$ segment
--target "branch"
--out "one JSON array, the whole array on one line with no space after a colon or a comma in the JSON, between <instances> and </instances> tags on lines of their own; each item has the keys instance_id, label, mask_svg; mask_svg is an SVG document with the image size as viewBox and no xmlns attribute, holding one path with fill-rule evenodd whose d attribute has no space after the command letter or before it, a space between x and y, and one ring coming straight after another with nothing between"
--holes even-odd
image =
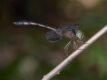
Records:
<instances>
[{"instance_id":1,"label":"branch","mask_svg":"<svg viewBox=\"0 0 107 80\"><path fill-rule=\"evenodd\" d=\"M59 74L72 60L73 62L73 58L74 59L82 52L89 46L99 38L104 34L107 32L107 24L105 27L98 32L91 38L81 46L75 51L72 53L70 54L72 55L70 55L63 61L51 71L47 74L43 76L45 77L42 78L42 80L49 80L54 77L54 76Z\"/></svg>"}]
</instances>

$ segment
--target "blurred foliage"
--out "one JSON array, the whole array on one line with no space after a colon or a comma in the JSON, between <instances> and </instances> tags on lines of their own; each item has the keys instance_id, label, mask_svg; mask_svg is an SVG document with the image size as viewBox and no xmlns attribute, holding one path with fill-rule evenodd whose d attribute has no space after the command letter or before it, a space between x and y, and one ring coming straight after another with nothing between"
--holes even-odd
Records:
<instances>
[{"instance_id":1,"label":"blurred foliage","mask_svg":"<svg viewBox=\"0 0 107 80\"><path fill-rule=\"evenodd\" d=\"M26 19L30 20L55 27L62 27L62 25L67 24L75 24L75 23L80 25L80 29L84 32L85 36L85 41L87 40L105 25L106 25L107 19L107 0L0 0L0 80L40 80L43 76L43 75L47 73L58 64L63 60L66 58L63 48L66 44L68 41L68 39L64 39L58 42L53 44L48 42L45 38L45 33L49 30L35 26L17 26L12 24L13 21L21 19ZM107 80L107 57L106 59L107 53L107 34L103 36L89 47L88 49L84 51L84 53L79 56L61 72L61 74L53 78L52 80Z\"/></svg>"}]
</instances>

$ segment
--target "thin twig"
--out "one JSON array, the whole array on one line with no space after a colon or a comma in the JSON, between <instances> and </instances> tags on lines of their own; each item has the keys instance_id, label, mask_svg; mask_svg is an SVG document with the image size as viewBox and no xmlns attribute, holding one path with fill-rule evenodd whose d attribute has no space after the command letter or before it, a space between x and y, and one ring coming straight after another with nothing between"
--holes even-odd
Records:
<instances>
[{"instance_id":1,"label":"thin twig","mask_svg":"<svg viewBox=\"0 0 107 80\"><path fill-rule=\"evenodd\" d=\"M44 76L42 79L43 80L50 80L52 78L56 75L60 73L62 69L63 70L65 67L66 66L75 58L89 46L99 38L104 34L107 32L107 24L105 27L98 32L91 38L85 43L81 46L75 51L72 53L70 54L72 55L70 55L63 61L51 71L49 73L45 75Z\"/></svg>"}]
</instances>

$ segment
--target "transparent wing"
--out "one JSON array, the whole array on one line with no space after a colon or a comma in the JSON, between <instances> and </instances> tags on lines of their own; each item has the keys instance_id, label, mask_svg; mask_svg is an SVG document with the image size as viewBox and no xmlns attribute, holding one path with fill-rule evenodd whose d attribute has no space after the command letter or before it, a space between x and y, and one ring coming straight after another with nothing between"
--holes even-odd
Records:
<instances>
[{"instance_id":1,"label":"transparent wing","mask_svg":"<svg viewBox=\"0 0 107 80\"><path fill-rule=\"evenodd\" d=\"M72 39L74 40L70 40L66 45L64 48L65 53L67 56L73 51L77 49L79 48L77 47L80 47L83 43L84 42L78 39Z\"/></svg>"},{"instance_id":2,"label":"transparent wing","mask_svg":"<svg viewBox=\"0 0 107 80\"><path fill-rule=\"evenodd\" d=\"M51 30L52 31L48 31L45 36L46 36L46 38L49 42L54 43L62 39L62 36Z\"/></svg>"}]
</instances>

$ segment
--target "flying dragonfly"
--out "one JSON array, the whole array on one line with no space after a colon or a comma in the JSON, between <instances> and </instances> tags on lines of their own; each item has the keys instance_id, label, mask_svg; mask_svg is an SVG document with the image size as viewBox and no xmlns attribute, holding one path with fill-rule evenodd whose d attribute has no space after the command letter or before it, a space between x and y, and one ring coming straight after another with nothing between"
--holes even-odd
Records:
<instances>
[{"instance_id":1,"label":"flying dragonfly","mask_svg":"<svg viewBox=\"0 0 107 80\"><path fill-rule=\"evenodd\" d=\"M31 25L38 26L49 29L49 31L45 34L47 35L45 35L47 40L52 43L54 43L60 40L64 37L66 37L70 39L70 40L66 45L64 48L66 54L68 55L70 53L69 49L72 48L69 46L73 46L74 49L76 49L83 43L82 39L83 41L84 36L83 32L79 29L79 25L75 24L74 25L70 24L69 25L65 25L62 27L58 28L54 28L49 26L34 22L30 21L20 20L22 21L16 21L12 23L19 26L22 25L26 25L24 26Z\"/></svg>"}]
</instances>

